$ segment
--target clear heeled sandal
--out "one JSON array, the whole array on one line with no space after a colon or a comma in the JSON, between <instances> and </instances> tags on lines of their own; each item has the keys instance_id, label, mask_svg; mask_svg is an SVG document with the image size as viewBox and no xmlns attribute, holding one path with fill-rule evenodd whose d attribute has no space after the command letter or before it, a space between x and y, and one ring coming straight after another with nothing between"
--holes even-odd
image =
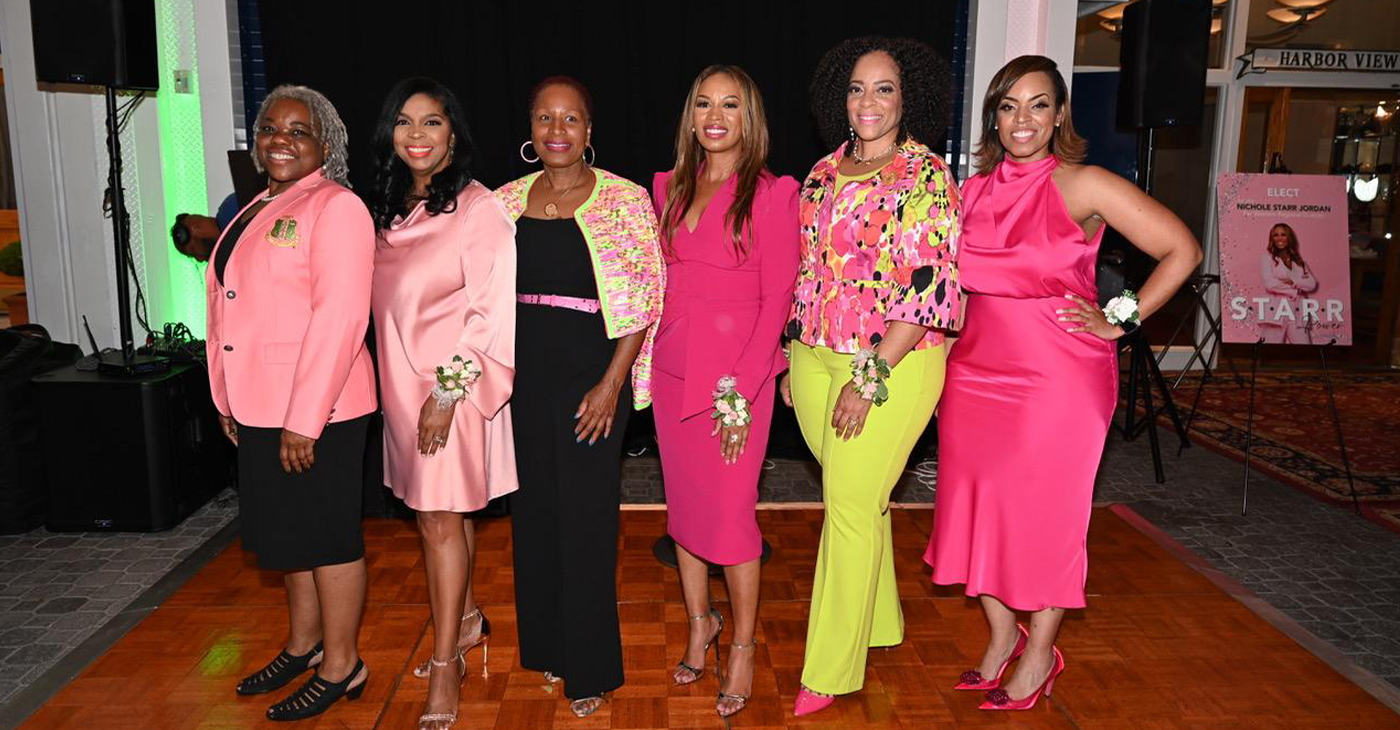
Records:
<instances>
[{"instance_id":1,"label":"clear heeled sandal","mask_svg":"<svg viewBox=\"0 0 1400 730\"><path fill-rule=\"evenodd\" d=\"M455 707L451 712L426 712L419 717L418 724L419 730L448 730L454 726L458 718L458 714ZM453 656L446 660L439 660L435 657L430 658L426 664L429 665L429 673L435 669L443 669L454 664L458 664L459 674L459 681L465 681L466 673L466 664L463 651L459 649Z\"/></svg>"},{"instance_id":2,"label":"clear heeled sandal","mask_svg":"<svg viewBox=\"0 0 1400 730\"><path fill-rule=\"evenodd\" d=\"M491 628L489 620L478 606L475 610L463 616L459 625L458 649L464 656L472 649L478 646L482 646L482 673L484 677L487 673L487 663L489 655L489 643ZM413 673L416 678L423 679L428 678L430 670L429 661L424 661L415 668ZM465 624L470 620L479 616L478 629L475 636L470 636L464 629Z\"/></svg>"}]
</instances>

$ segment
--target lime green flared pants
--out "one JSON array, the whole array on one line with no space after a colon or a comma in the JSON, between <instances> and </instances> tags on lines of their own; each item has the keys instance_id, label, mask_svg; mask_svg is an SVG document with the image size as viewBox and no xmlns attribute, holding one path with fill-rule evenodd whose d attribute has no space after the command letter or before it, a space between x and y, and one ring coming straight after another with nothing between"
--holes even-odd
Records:
<instances>
[{"instance_id":1,"label":"lime green flared pants","mask_svg":"<svg viewBox=\"0 0 1400 730\"><path fill-rule=\"evenodd\" d=\"M816 563L801 684L814 691L827 694L850 693L863 687L868 648L900 644L903 639L903 622L893 565L889 497L913 447L933 413L944 384L946 349L942 346L909 352L894 369L888 381L889 401L870 410L862 434L846 442L838 438L830 420L840 390L851 378L851 355L792 342L791 385L793 401L802 435L821 465L825 516Z\"/></svg>"}]
</instances>

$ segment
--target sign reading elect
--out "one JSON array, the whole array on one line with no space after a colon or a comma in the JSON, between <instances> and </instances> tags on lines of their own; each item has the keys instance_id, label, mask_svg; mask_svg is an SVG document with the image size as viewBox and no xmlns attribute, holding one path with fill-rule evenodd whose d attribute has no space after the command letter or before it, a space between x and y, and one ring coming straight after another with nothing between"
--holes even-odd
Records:
<instances>
[{"instance_id":1,"label":"sign reading elect","mask_svg":"<svg viewBox=\"0 0 1400 730\"><path fill-rule=\"evenodd\" d=\"M1268 70L1349 71L1400 72L1400 52L1392 51L1324 50L1308 50L1260 48L1243 57L1250 71L1257 72Z\"/></svg>"}]
</instances>

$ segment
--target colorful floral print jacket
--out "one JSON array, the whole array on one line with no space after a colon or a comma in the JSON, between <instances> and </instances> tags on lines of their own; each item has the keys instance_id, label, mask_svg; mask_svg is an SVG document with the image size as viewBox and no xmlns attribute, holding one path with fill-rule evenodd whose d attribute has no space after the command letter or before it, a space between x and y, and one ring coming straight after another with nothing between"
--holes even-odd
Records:
<instances>
[{"instance_id":1,"label":"colorful floral print jacket","mask_svg":"<svg viewBox=\"0 0 1400 730\"><path fill-rule=\"evenodd\" d=\"M655 216L649 195L643 187L605 170L593 167L597 180L591 194L573 213L587 243L597 283L605 329L609 338L617 338L646 329L646 338L632 368L633 397L635 409L643 409L651 403L650 392L653 344L662 309L665 273ZM541 173L536 172L506 184L494 191L513 220L519 218L526 208L529 190Z\"/></svg>"},{"instance_id":2,"label":"colorful floral print jacket","mask_svg":"<svg viewBox=\"0 0 1400 730\"><path fill-rule=\"evenodd\" d=\"M960 196L945 162L921 143L905 141L897 151L894 159L875 176L846 183L842 190L835 190L838 168L848 145L817 162L800 192L801 266L786 335L807 344L846 353L873 347L881 341L888 321L901 321L930 327L929 333L914 347L919 350L942 343L945 331L955 331L961 324L964 300L955 263L960 232Z\"/></svg>"}]
</instances>

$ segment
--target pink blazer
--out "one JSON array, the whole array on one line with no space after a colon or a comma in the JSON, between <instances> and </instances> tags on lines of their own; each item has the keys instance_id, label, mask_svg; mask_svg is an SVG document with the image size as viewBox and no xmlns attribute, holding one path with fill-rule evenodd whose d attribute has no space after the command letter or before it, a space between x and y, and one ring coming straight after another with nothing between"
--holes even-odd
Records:
<instances>
[{"instance_id":1,"label":"pink blazer","mask_svg":"<svg viewBox=\"0 0 1400 730\"><path fill-rule=\"evenodd\" d=\"M369 317L375 246L374 226L366 207L352 191L322 176L318 171L300 180L260 211L249 223L227 262L222 285L211 262L206 273L208 366L214 403L220 413L248 426L286 429L316 439L327 423L354 419L377 409L374 370L364 341ZM212 263L224 241L221 236L210 257Z\"/></svg>"},{"instance_id":2,"label":"pink blazer","mask_svg":"<svg viewBox=\"0 0 1400 730\"><path fill-rule=\"evenodd\" d=\"M752 227L747 236L748 253L742 260L734 253L725 217L734 200L737 184L733 177L713 195L692 233L681 222L665 252L667 289L655 346L654 368L685 381L681 412L682 419L711 411L716 380L728 374L737 378L736 391L751 399L774 377L788 367L780 346L780 337L791 306L799 262L798 185L794 178L765 176L759 182L752 208ZM664 206L671 172L660 172L653 179L653 203L659 217Z\"/></svg>"}]
</instances>

